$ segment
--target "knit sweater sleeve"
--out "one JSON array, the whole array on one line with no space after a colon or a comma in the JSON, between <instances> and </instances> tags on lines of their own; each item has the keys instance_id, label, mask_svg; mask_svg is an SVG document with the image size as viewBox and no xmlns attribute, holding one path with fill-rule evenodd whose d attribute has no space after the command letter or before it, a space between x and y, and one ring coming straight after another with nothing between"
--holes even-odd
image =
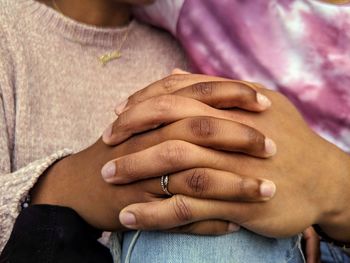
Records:
<instances>
[{"instance_id":1,"label":"knit sweater sleeve","mask_svg":"<svg viewBox=\"0 0 350 263\"><path fill-rule=\"evenodd\" d=\"M69 150L65 149L40 160L35 161L20 169L16 170L13 167L13 151L15 144L15 118L16 114L15 97L15 71L9 50L5 32L0 25L0 252L1 252L10 236L14 223L21 209L21 201L25 198L40 176L47 168L57 160L69 154Z\"/></svg>"}]
</instances>

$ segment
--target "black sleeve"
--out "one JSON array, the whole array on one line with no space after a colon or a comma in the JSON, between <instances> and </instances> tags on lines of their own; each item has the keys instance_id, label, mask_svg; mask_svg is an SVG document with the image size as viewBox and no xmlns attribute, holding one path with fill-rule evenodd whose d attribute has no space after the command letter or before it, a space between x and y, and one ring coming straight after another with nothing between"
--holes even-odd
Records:
<instances>
[{"instance_id":1,"label":"black sleeve","mask_svg":"<svg viewBox=\"0 0 350 263\"><path fill-rule=\"evenodd\" d=\"M86 262L113 263L112 257L108 248L99 243L97 240L101 235L101 231L95 229L86 223L74 210L64 207L45 205L34 205L22 210L18 217L15 224L9 240L6 245L0 257L0 263L18 263L22 262L31 263L69 263Z\"/></svg>"}]
</instances>

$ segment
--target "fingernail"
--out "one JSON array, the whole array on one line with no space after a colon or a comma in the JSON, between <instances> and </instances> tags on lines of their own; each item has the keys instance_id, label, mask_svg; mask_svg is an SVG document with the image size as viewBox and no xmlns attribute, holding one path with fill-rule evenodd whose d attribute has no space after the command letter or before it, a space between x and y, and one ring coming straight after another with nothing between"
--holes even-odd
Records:
<instances>
[{"instance_id":1,"label":"fingernail","mask_svg":"<svg viewBox=\"0 0 350 263\"><path fill-rule=\"evenodd\" d=\"M264 181L260 186L260 192L262 196L262 197L266 197L270 198L273 197L276 191L276 187L274 183L270 181Z\"/></svg>"},{"instance_id":2,"label":"fingernail","mask_svg":"<svg viewBox=\"0 0 350 263\"><path fill-rule=\"evenodd\" d=\"M275 155L277 151L277 148L275 143L272 139L268 138L265 138L265 150L268 155L271 156Z\"/></svg>"},{"instance_id":3,"label":"fingernail","mask_svg":"<svg viewBox=\"0 0 350 263\"><path fill-rule=\"evenodd\" d=\"M265 108L266 108L270 107L272 103L271 102L266 96L261 94L262 93L257 93L256 98L258 103Z\"/></svg>"},{"instance_id":4,"label":"fingernail","mask_svg":"<svg viewBox=\"0 0 350 263\"><path fill-rule=\"evenodd\" d=\"M109 163L105 164L101 170L102 177L105 179L109 179L115 176L116 170L116 166L114 162L107 162Z\"/></svg>"},{"instance_id":5,"label":"fingernail","mask_svg":"<svg viewBox=\"0 0 350 263\"><path fill-rule=\"evenodd\" d=\"M119 216L119 219L121 223L122 224L127 227L128 227L136 225L136 219L135 215L129 212L121 212Z\"/></svg>"},{"instance_id":6,"label":"fingernail","mask_svg":"<svg viewBox=\"0 0 350 263\"><path fill-rule=\"evenodd\" d=\"M112 134L113 130L113 124L110 124L107 128L103 133L102 138L104 142L108 142L108 141Z\"/></svg>"},{"instance_id":7,"label":"fingernail","mask_svg":"<svg viewBox=\"0 0 350 263\"><path fill-rule=\"evenodd\" d=\"M115 112L118 116L119 115L124 111L126 106L128 102L128 100L126 100L118 104L115 108Z\"/></svg>"},{"instance_id":8,"label":"fingernail","mask_svg":"<svg viewBox=\"0 0 350 263\"><path fill-rule=\"evenodd\" d=\"M237 232L240 228L240 226L234 223L229 223L227 231L230 233L235 232Z\"/></svg>"}]
</instances>

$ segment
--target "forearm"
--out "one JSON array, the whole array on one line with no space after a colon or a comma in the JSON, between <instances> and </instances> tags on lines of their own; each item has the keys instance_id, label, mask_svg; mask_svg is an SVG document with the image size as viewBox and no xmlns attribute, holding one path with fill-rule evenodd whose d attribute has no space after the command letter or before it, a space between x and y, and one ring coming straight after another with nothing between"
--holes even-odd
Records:
<instances>
[{"instance_id":1,"label":"forearm","mask_svg":"<svg viewBox=\"0 0 350 263\"><path fill-rule=\"evenodd\" d=\"M120 230L120 225L116 219L117 214L120 209L118 205L122 206L116 197L124 189L114 187L107 184L103 181L101 174L101 169L104 163L114 158L113 149L105 145L99 139L95 144L80 152L71 155L57 162L48 169L33 189L31 197L31 204L44 204L68 207L75 211L87 222L91 225L97 228L110 231L113 230Z\"/></svg>"}]
</instances>

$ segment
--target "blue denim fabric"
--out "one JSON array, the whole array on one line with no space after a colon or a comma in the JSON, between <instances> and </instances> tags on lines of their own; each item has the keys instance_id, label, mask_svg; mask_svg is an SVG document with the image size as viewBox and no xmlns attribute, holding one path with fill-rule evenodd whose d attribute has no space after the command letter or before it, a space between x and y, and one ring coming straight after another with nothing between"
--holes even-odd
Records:
<instances>
[{"instance_id":1,"label":"blue denim fabric","mask_svg":"<svg viewBox=\"0 0 350 263\"><path fill-rule=\"evenodd\" d=\"M350 263L350 258L341 248L337 247L325 242L321 242L321 262L324 263Z\"/></svg>"},{"instance_id":2,"label":"blue denim fabric","mask_svg":"<svg viewBox=\"0 0 350 263\"><path fill-rule=\"evenodd\" d=\"M122 263L185 263L189 262L200 263L286 263L304 263L305 261L300 248L300 237L298 236L292 238L282 239L273 239L260 236L246 230L242 229L239 232L222 236L202 236L156 232L128 232L124 235L122 247Z\"/></svg>"}]
</instances>

